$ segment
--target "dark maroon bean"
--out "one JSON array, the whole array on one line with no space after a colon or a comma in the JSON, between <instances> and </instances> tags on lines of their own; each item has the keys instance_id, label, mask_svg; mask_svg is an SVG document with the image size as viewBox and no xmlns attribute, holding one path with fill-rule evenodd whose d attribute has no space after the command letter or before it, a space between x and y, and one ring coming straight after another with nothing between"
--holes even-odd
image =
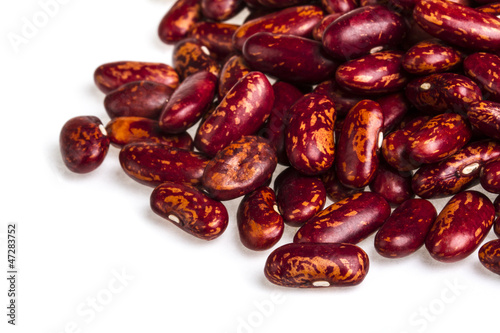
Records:
<instances>
[{"instance_id":1,"label":"dark maroon bean","mask_svg":"<svg viewBox=\"0 0 500 333\"><path fill-rule=\"evenodd\" d=\"M267 279L271 282L277 285L289 287L305 288L339 286L349 286L356 285L362 282L368 272L369 266L369 260L367 254L360 248L351 244L296 244L292 243L279 247L270 254L266 262L264 272Z\"/></svg>"},{"instance_id":2,"label":"dark maroon bean","mask_svg":"<svg viewBox=\"0 0 500 333\"><path fill-rule=\"evenodd\" d=\"M222 100L227 93L239 80L252 71L251 69L242 56L238 55L234 55L226 61L221 70L219 78L218 91L219 100Z\"/></svg>"},{"instance_id":3,"label":"dark maroon bean","mask_svg":"<svg viewBox=\"0 0 500 333\"><path fill-rule=\"evenodd\" d=\"M414 195L413 191L411 187L412 183L412 173L399 171L391 167L385 163L380 163L378 167L374 178L369 187L372 192L379 194L386 199L389 204L398 205L412 198Z\"/></svg>"},{"instance_id":4,"label":"dark maroon bean","mask_svg":"<svg viewBox=\"0 0 500 333\"><path fill-rule=\"evenodd\" d=\"M277 210L275 193L270 187L262 187L246 195L241 201L238 207L237 216L237 222L240 239L243 245L249 249L258 251L270 249L281 239L284 229L283 219Z\"/></svg>"},{"instance_id":5,"label":"dark maroon bean","mask_svg":"<svg viewBox=\"0 0 500 333\"><path fill-rule=\"evenodd\" d=\"M494 222L494 232L496 235L496 236L500 238L500 217L497 216ZM497 208L496 211L497 212L498 212ZM498 213L497 214L498 216Z\"/></svg>"},{"instance_id":6,"label":"dark maroon bean","mask_svg":"<svg viewBox=\"0 0 500 333\"><path fill-rule=\"evenodd\" d=\"M244 2L241 0L200 0L202 13L205 18L216 21L224 21L229 19L237 15L244 7Z\"/></svg>"},{"instance_id":7,"label":"dark maroon bean","mask_svg":"<svg viewBox=\"0 0 500 333\"><path fill-rule=\"evenodd\" d=\"M277 164L277 158L274 148L270 146L266 140L260 137L254 136L245 136L240 139L233 142L219 152L208 164L205 169L202 180L204 188L214 198L218 200L229 200L242 196L251 192L263 185L270 180Z\"/></svg>"},{"instance_id":8,"label":"dark maroon bean","mask_svg":"<svg viewBox=\"0 0 500 333\"><path fill-rule=\"evenodd\" d=\"M206 71L211 73L215 76L218 77L220 70L220 66L211 55L209 50L194 38L188 38L176 43L173 52L173 66L179 75L181 80L185 79L189 76L202 71Z\"/></svg>"},{"instance_id":9,"label":"dark maroon bean","mask_svg":"<svg viewBox=\"0 0 500 333\"><path fill-rule=\"evenodd\" d=\"M215 22L208 22L204 21L196 24L190 32L190 36L198 41L210 50L210 53L216 55L217 59L221 60L224 59L235 51L232 41L232 36L238 27L238 25Z\"/></svg>"},{"instance_id":10,"label":"dark maroon bean","mask_svg":"<svg viewBox=\"0 0 500 333\"><path fill-rule=\"evenodd\" d=\"M337 174L339 181L346 186L356 188L360 188L369 184L373 179L379 163L378 151L382 143L382 137L383 115L378 103L370 100L362 100L350 110L343 124L341 134L339 138L335 159Z\"/></svg>"},{"instance_id":11,"label":"dark maroon bean","mask_svg":"<svg viewBox=\"0 0 500 333\"><path fill-rule=\"evenodd\" d=\"M407 256L418 250L425 242L426 236L436 218L437 214L436 210L432 203L424 199L411 199L404 202L396 208L389 218L385 222L376 234L374 243L376 251L381 255L388 258L399 258Z\"/></svg>"},{"instance_id":12,"label":"dark maroon bean","mask_svg":"<svg viewBox=\"0 0 500 333\"><path fill-rule=\"evenodd\" d=\"M483 134L489 137L500 140L500 103L493 102L489 101L479 101L470 104L467 110L468 119L473 128L477 130Z\"/></svg>"},{"instance_id":13,"label":"dark maroon bean","mask_svg":"<svg viewBox=\"0 0 500 333\"><path fill-rule=\"evenodd\" d=\"M329 97L334 103L336 111L339 116L344 117L353 106L363 99L362 96L357 95L344 90L335 80L329 80L321 83L316 86L313 91L314 93L323 94Z\"/></svg>"},{"instance_id":14,"label":"dark maroon bean","mask_svg":"<svg viewBox=\"0 0 500 333\"><path fill-rule=\"evenodd\" d=\"M321 3L324 10L329 13L339 13L341 14L346 13L358 7L358 1L356 0L321 0Z\"/></svg>"},{"instance_id":15,"label":"dark maroon bean","mask_svg":"<svg viewBox=\"0 0 500 333\"><path fill-rule=\"evenodd\" d=\"M334 152L335 148L334 139L334 124L336 115L333 103L327 96L312 93L307 94L296 102L289 111L291 115L290 121L286 132L285 145L286 151L290 164L299 171L307 175L317 175L325 172L332 167L334 160Z\"/></svg>"},{"instance_id":16,"label":"dark maroon bean","mask_svg":"<svg viewBox=\"0 0 500 333\"><path fill-rule=\"evenodd\" d=\"M320 179L316 177L311 177L302 175L292 168L288 168L279 175L275 181L275 185L276 197L279 211L283 217L285 223L294 227L299 227L301 226L323 208L326 201L326 191L324 186Z\"/></svg>"},{"instance_id":17,"label":"dark maroon bean","mask_svg":"<svg viewBox=\"0 0 500 333\"><path fill-rule=\"evenodd\" d=\"M202 192L195 188L187 185L171 182L165 182L155 188L150 197L150 206L155 213L169 221L186 232L201 239L208 240L212 240L220 236L226 229L229 219L227 210L223 204L210 198Z\"/></svg>"},{"instance_id":18,"label":"dark maroon bean","mask_svg":"<svg viewBox=\"0 0 500 333\"><path fill-rule=\"evenodd\" d=\"M405 70L412 74L419 75L428 75L436 73L449 71L455 69L461 64L463 56L461 52L454 48L443 43L436 39L432 39L417 43L408 50L403 57L402 61L402 65Z\"/></svg>"},{"instance_id":19,"label":"dark maroon bean","mask_svg":"<svg viewBox=\"0 0 500 333\"><path fill-rule=\"evenodd\" d=\"M498 195L495 199L493 203L494 203L494 205L497 216L500 216L500 195Z\"/></svg>"},{"instance_id":20,"label":"dark maroon bean","mask_svg":"<svg viewBox=\"0 0 500 333\"><path fill-rule=\"evenodd\" d=\"M294 240L295 243L350 243L355 244L361 241L370 235L378 229L390 215L391 209L386 200L378 194L370 192L362 192L349 197L329 206L317 214L300 228L295 235Z\"/></svg>"},{"instance_id":21,"label":"dark maroon bean","mask_svg":"<svg viewBox=\"0 0 500 333\"><path fill-rule=\"evenodd\" d=\"M321 43L307 38L290 35L281 35L264 32L260 32L253 35L247 39L242 50L245 59L251 68L290 82L298 82L308 84L312 84L321 82L331 77L339 64L326 57L322 49Z\"/></svg>"},{"instance_id":22,"label":"dark maroon bean","mask_svg":"<svg viewBox=\"0 0 500 333\"><path fill-rule=\"evenodd\" d=\"M222 101L208 118L203 121L197 131L195 139L195 145L197 149L211 156L213 156L232 141L236 140L245 135L249 135L254 133L262 126L269 116L274 102L274 95L272 87L265 75L259 72L251 72L243 78L230 90Z\"/></svg>"},{"instance_id":23,"label":"dark maroon bean","mask_svg":"<svg viewBox=\"0 0 500 333\"><path fill-rule=\"evenodd\" d=\"M120 163L125 173L135 180L142 184L150 186L157 186L164 182L169 181L194 185L199 185L205 168L209 161L207 157L199 153L187 150L175 148L165 144L159 143L135 142L126 145L121 150L119 156Z\"/></svg>"},{"instance_id":24,"label":"dark maroon bean","mask_svg":"<svg viewBox=\"0 0 500 333\"><path fill-rule=\"evenodd\" d=\"M335 20L343 14L341 13L331 13L333 14L326 15L314 28L312 33L313 39L322 42L322 40L323 34L327 27Z\"/></svg>"},{"instance_id":25,"label":"dark maroon bean","mask_svg":"<svg viewBox=\"0 0 500 333\"><path fill-rule=\"evenodd\" d=\"M489 192L498 194L500 191L500 159L494 159L489 161L482 166L480 172L480 183L483 188L484 189Z\"/></svg>"},{"instance_id":26,"label":"dark maroon bean","mask_svg":"<svg viewBox=\"0 0 500 333\"><path fill-rule=\"evenodd\" d=\"M370 5L354 9L343 15L328 26L323 35L322 41L326 52L336 59L345 60L349 60L396 46L402 42L407 30L405 22L401 15L381 5Z\"/></svg>"},{"instance_id":27,"label":"dark maroon bean","mask_svg":"<svg viewBox=\"0 0 500 333\"><path fill-rule=\"evenodd\" d=\"M410 109L410 105L409 101L405 97L404 93L398 92L381 97L375 100L380 106L382 110L384 119L383 130L384 133L389 133L395 125L400 123Z\"/></svg>"},{"instance_id":28,"label":"dark maroon bean","mask_svg":"<svg viewBox=\"0 0 500 333\"><path fill-rule=\"evenodd\" d=\"M64 162L67 168L73 172L78 173L87 173L92 171L101 165L109 149L110 142L105 129L100 119L94 116L78 116L67 121L62 128L60 134L59 139L60 151Z\"/></svg>"},{"instance_id":29,"label":"dark maroon bean","mask_svg":"<svg viewBox=\"0 0 500 333\"><path fill-rule=\"evenodd\" d=\"M170 135L162 132L157 121L148 118L136 117L119 117L114 119L113 119L106 125L106 129L109 139L113 145L120 147L133 142L153 142L162 143L169 146L187 150L191 150L193 147L193 138L186 132L179 133L176 135Z\"/></svg>"},{"instance_id":30,"label":"dark maroon bean","mask_svg":"<svg viewBox=\"0 0 500 333\"><path fill-rule=\"evenodd\" d=\"M217 79L212 73L203 71L194 74L186 78L175 91L161 113L159 119L159 125L164 132L173 134L183 132L190 128L198 121L211 105L215 94Z\"/></svg>"},{"instance_id":31,"label":"dark maroon bean","mask_svg":"<svg viewBox=\"0 0 500 333\"><path fill-rule=\"evenodd\" d=\"M419 196L425 199L443 197L455 194L475 184L478 179L481 166L489 160L500 157L500 143L490 140L485 140L471 143L467 145L458 152L443 161L422 166L414 175L412 179L412 190Z\"/></svg>"},{"instance_id":32,"label":"dark maroon bean","mask_svg":"<svg viewBox=\"0 0 500 333\"><path fill-rule=\"evenodd\" d=\"M325 187L326 192L329 199L333 201L334 203L341 200L351 196L357 193L363 192L365 188L350 188L343 185L338 179L336 175L335 168L332 168L330 171L322 175L321 179Z\"/></svg>"},{"instance_id":33,"label":"dark maroon bean","mask_svg":"<svg viewBox=\"0 0 500 333\"><path fill-rule=\"evenodd\" d=\"M158 28L158 35L163 42L167 44L173 44L187 37L188 33L192 29L196 22L200 21L202 17L200 0L177 0L162 19Z\"/></svg>"},{"instance_id":34,"label":"dark maroon bean","mask_svg":"<svg viewBox=\"0 0 500 333\"><path fill-rule=\"evenodd\" d=\"M166 85L173 90L179 85L179 77L174 68L168 65L160 63L155 63L131 61L118 61L120 62L107 63L100 66L94 71L94 80L97 87L103 92L107 94L125 84L136 81L151 81Z\"/></svg>"},{"instance_id":35,"label":"dark maroon bean","mask_svg":"<svg viewBox=\"0 0 500 333\"><path fill-rule=\"evenodd\" d=\"M465 258L471 254L481 243L491 228L495 216L495 212L492 202L483 194L476 191L465 191L456 195L450 200L439 214L436 220L433 224L426 238L425 246L433 258L439 261L446 262L454 262Z\"/></svg>"},{"instance_id":36,"label":"dark maroon bean","mask_svg":"<svg viewBox=\"0 0 500 333\"><path fill-rule=\"evenodd\" d=\"M500 69L500 56L488 53L473 53L465 58L463 66L465 74L475 81L482 89L486 99L500 103L500 78L497 71Z\"/></svg>"},{"instance_id":37,"label":"dark maroon bean","mask_svg":"<svg viewBox=\"0 0 500 333\"><path fill-rule=\"evenodd\" d=\"M483 266L492 272L500 275L500 239L496 239L488 242L483 245L478 252L478 256L480 261Z\"/></svg>"}]
</instances>

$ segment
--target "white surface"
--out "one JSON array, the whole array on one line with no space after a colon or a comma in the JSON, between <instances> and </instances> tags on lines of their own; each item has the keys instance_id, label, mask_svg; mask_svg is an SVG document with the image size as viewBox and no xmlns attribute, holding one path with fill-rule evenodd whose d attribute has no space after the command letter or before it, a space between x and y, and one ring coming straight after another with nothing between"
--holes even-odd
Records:
<instances>
[{"instance_id":1,"label":"white surface","mask_svg":"<svg viewBox=\"0 0 500 333\"><path fill-rule=\"evenodd\" d=\"M18 222L18 261L19 269L18 326L6 325L7 284L3 277L0 284L0 331L52 333L71 332L246 332L395 332L461 332L497 329L498 306L496 299L500 290L500 277L485 270L477 260L477 251L467 259L454 264L441 264L431 259L423 248L408 258L397 260L384 259L373 250L373 236L359 244L370 255L371 265L367 279L358 287L299 290L277 287L267 282L263 275L263 266L269 251L256 254L240 245L235 224L235 213L239 200L228 202L231 219L227 232L214 242L198 241L152 213L149 207L151 189L134 182L123 173L117 159L119 150L112 148L101 168L87 175L75 175L64 168L58 149L58 135L63 124L70 118L80 115L96 115L104 121L108 120L102 104L104 95L93 85L93 70L102 63L121 60L139 60L171 63L172 47L161 44L156 34L157 25L172 2L157 0L66 1L38 32L15 52L7 37L9 32L21 35L25 17L29 20L42 10L37 0L3 1L0 6L2 69L1 92L2 100L1 143L2 204L0 210L0 231L5 234L7 222ZM6 273L5 239L1 239L1 277ZM280 245L291 242L295 229L287 227ZM433 201L439 209L448 200ZM125 281L115 277L125 274ZM495 239L491 232L486 240Z\"/></svg>"}]
</instances>

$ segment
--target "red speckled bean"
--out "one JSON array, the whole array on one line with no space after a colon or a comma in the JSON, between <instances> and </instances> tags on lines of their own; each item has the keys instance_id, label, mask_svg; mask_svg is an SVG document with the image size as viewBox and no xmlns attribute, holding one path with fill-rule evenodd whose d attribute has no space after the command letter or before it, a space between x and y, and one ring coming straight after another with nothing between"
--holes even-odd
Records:
<instances>
[{"instance_id":1,"label":"red speckled bean","mask_svg":"<svg viewBox=\"0 0 500 333\"><path fill-rule=\"evenodd\" d=\"M466 57L463 64L465 74L475 81L482 89L484 94L487 99L497 102L500 102L500 77L498 73L500 70L500 56L488 53L481 52L472 54Z\"/></svg>"},{"instance_id":2,"label":"red speckled bean","mask_svg":"<svg viewBox=\"0 0 500 333\"><path fill-rule=\"evenodd\" d=\"M433 39L420 42L411 47L404 55L402 61L402 65L405 70L412 74L419 75L428 75L436 73L449 71L455 69L461 64L463 56L461 52L454 48L447 45L436 39Z\"/></svg>"},{"instance_id":3,"label":"red speckled bean","mask_svg":"<svg viewBox=\"0 0 500 333\"><path fill-rule=\"evenodd\" d=\"M500 275L500 239L496 239L498 240L493 240L486 243L481 247L478 253L479 260L483 266L492 272L496 274Z\"/></svg>"},{"instance_id":4,"label":"red speckled bean","mask_svg":"<svg viewBox=\"0 0 500 333\"><path fill-rule=\"evenodd\" d=\"M335 168L332 168L330 171L321 176L321 179L325 187L326 192L329 199L333 201L334 203L341 200L351 196L357 193L363 192L365 188L350 188L343 185L338 179L336 175Z\"/></svg>"},{"instance_id":5,"label":"red speckled bean","mask_svg":"<svg viewBox=\"0 0 500 333\"><path fill-rule=\"evenodd\" d=\"M313 92L319 94L323 94L329 97L334 103L336 111L339 117L345 117L351 108L363 99L363 97L359 95L354 94L345 90L334 80L329 80L323 82L319 84L314 88Z\"/></svg>"},{"instance_id":6,"label":"red speckled bean","mask_svg":"<svg viewBox=\"0 0 500 333\"><path fill-rule=\"evenodd\" d=\"M173 44L185 38L196 23L202 19L201 7L200 0L177 0L162 19L158 27L158 35L163 42L167 44Z\"/></svg>"},{"instance_id":7,"label":"red speckled bean","mask_svg":"<svg viewBox=\"0 0 500 333\"><path fill-rule=\"evenodd\" d=\"M206 71L211 73L215 76L218 77L220 70L220 66L215 59L211 55L209 49L194 38L187 38L175 44L173 52L173 64L181 80L185 80L189 76L202 71Z\"/></svg>"},{"instance_id":8,"label":"red speckled bean","mask_svg":"<svg viewBox=\"0 0 500 333\"><path fill-rule=\"evenodd\" d=\"M201 8L203 16L211 20L218 21L224 21L229 19L233 17L239 13L244 7L244 2L241 0L201 0Z\"/></svg>"},{"instance_id":9,"label":"red speckled bean","mask_svg":"<svg viewBox=\"0 0 500 333\"><path fill-rule=\"evenodd\" d=\"M467 110L467 116L469 121L473 128L477 130L483 134L487 136L495 139L500 140L500 103L489 101L479 101L470 104Z\"/></svg>"},{"instance_id":10,"label":"red speckled bean","mask_svg":"<svg viewBox=\"0 0 500 333\"><path fill-rule=\"evenodd\" d=\"M480 173L480 184L486 191L497 194L500 193L500 159L495 159L490 161L489 161L481 168Z\"/></svg>"},{"instance_id":11,"label":"red speckled bean","mask_svg":"<svg viewBox=\"0 0 500 333\"><path fill-rule=\"evenodd\" d=\"M211 54L217 55L217 59L223 60L235 51L232 42L232 36L238 27L238 25L215 22L198 22L190 32L190 37L194 38L209 49Z\"/></svg>"},{"instance_id":12,"label":"red speckled bean","mask_svg":"<svg viewBox=\"0 0 500 333\"><path fill-rule=\"evenodd\" d=\"M219 78L218 88L218 92L219 100L222 100L227 93L239 80L252 71L251 69L242 56L238 55L234 55L226 61L221 70Z\"/></svg>"}]
</instances>

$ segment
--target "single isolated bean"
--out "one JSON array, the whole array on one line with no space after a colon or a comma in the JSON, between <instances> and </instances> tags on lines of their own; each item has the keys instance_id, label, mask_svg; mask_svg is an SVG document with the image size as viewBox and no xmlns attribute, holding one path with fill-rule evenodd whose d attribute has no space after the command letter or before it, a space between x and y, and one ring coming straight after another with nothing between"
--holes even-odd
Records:
<instances>
[{"instance_id":1,"label":"single isolated bean","mask_svg":"<svg viewBox=\"0 0 500 333\"><path fill-rule=\"evenodd\" d=\"M402 62L403 68L409 73L417 75L428 75L452 70L457 68L462 62L463 58L463 54L455 48L447 45L437 39L432 39L417 43L408 50L403 57Z\"/></svg>"}]
</instances>

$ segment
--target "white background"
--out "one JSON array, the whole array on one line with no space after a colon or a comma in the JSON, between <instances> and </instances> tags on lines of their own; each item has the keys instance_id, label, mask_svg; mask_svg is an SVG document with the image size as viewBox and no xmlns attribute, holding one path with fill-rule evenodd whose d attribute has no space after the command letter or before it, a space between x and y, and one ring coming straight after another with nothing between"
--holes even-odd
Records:
<instances>
[{"instance_id":1,"label":"white background","mask_svg":"<svg viewBox=\"0 0 500 333\"><path fill-rule=\"evenodd\" d=\"M2 67L0 80L2 109L0 130L1 190L0 222L1 235L0 331L50 333L73 332L246 332L395 332L459 332L498 329L498 297L500 289L500 278L480 266L476 253L456 264L444 264L433 261L423 248L408 258L396 260L384 259L373 250L373 236L359 244L371 258L370 272L364 282L357 287L308 290L289 289L270 285L263 276L263 266L269 252L255 253L240 245L235 222L235 213L239 200L226 202L231 218L229 227L218 240L207 242L195 239L153 214L149 207L150 188L138 184L123 173L118 162L118 150L112 147L102 167L87 175L73 174L64 168L59 152L58 139L60 129L69 118L81 115L97 115L105 123L109 120L102 105L104 95L93 85L93 70L102 63L123 60L138 60L171 63L172 47L161 44L156 34L157 25L173 2L160 0L65 0L44 23L40 2L32 0L0 2ZM8 222L18 223L18 326L7 325L6 243L4 238ZM16 48L9 41L8 36L23 35L23 26L37 19L41 27ZM280 245L290 242L295 230L288 226ZM447 200L433 201L439 210ZM242 22L242 14L231 22ZM496 238L492 231L486 240Z\"/></svg>"}]
</instances>

